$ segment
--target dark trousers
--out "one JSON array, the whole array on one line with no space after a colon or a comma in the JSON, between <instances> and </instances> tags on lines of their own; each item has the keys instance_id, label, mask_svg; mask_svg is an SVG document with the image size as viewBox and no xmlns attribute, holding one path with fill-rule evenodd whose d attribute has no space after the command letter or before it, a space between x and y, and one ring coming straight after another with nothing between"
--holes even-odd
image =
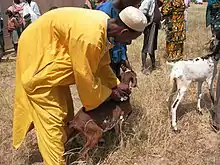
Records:
<instances>
[{"instance_id":1,"label":"dark trousers","mask_svg":"<svg viewBox=\"0 0 220 165\"><path fill-rule=\"evenodd\" d=\"M148 55L149 53L151 60L152 66L155 67L155 50L157 50L157 40L158 36L159 24L157 24L153 22L152 24L145 28L144 33L144 41L142 51L142 69L147 67L146 64L147 53Z\"/></svg>"},{"instance_id":2,"label":"dark trousers","mask_svg":"<svg viewBox=\"0 0 220 165\"><path fill-rule=\"evenodd\" d=\"M214 107L214 112L213 121L215 122L216 126L220 127L220 73L219 71L217 83L216 94L216 101Z\"/></svg>"},{"instance_id":3,"label":"dark trousers","mask_svg":"<svg viewBox=\"0 0 220 165\"><path fill-rule=\"evenodd\" d=\"M214 106L213 121L216 127L218 127L219 130L220 128L220 72L219 70L217 82L216 95L216 100ZM214 51L215 55L215 57L218 61L220 58L220 41L217 46L216 46ZM216 37L219 41L220 39L220 31L216 32Z\"/></svg>"},{"instance_id":4,"label":"dark trousers","mask_svg":"<svg viewBox=\"0 0 220 165\"><path fill-rule=\"evenodd\" d=\"M5 46L3 34L0 34L0 46L2 51L5 52Z\"/></svg>"}]
</instances>

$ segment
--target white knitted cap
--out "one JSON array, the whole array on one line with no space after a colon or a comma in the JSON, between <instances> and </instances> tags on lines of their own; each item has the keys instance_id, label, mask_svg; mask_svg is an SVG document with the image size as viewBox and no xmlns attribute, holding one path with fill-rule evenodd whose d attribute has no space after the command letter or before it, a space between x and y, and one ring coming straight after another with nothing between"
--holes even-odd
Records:
<instances>
[{"instance_id":1,"label":"white knitted cap","mask_svg":"<svg viewBox=\"0 0 220 165\"><path fill-rule=\"evenodd\" d=\"M128 6L119 13L119 17L122 21L125 24L130 28L135 31L142 32L143 32L145 28L147 25L147 20L146 16L142 13L142 11L132 6Z\"/></svg>"}]
</instances>

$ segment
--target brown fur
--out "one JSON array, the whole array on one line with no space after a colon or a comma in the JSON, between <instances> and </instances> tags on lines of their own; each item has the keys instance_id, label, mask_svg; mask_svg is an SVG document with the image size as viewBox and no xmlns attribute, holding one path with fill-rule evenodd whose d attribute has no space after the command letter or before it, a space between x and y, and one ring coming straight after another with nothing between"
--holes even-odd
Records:
<instances>
[{"instance_id":1,"label":"brown fur","mask_svg":"<svg viewBox=\"0 0 220 165\"><path fill-rule=\"evenodd\" d=\"M108 131L114 128L116 132L117 135L120 135L121 131L121 126L124 120L129 116L132 111L132 107L131 107L129 99L127 101L121 102L116 102L111 99L101 104L100 106L93 110L87 112L86 113L84 108L81 108L75 116L74 116L73 120L69 122L69 127L74 129L76 134L76 132L78 132L86 139L86 143L80 152L80 155L82 159L87 159L88 157L88 151L95 146L102 137L104 132ZM137 85L137 81L136 74L133 72L129 71L121 74L121 80L122 82L127 84L132 83L131 86L134 87Z\"/></svg>"}]
</instances>

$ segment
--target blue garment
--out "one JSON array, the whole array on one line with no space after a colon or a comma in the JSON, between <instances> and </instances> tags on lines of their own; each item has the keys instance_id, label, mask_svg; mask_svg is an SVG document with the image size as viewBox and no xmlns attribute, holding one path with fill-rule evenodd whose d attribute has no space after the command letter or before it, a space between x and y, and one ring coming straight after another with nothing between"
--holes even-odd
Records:
<instances>
[{"instance_id":1,"label":"blue garment","mask_svg":"<svg viewBox=\"0 0 220 165\"><path fill-rule=\"evenodd\" d=\"M126 60L127 58L127 48L125 44L116 43L112 43L115 45L112 49L111 48L109 52L111 57L111 62L114 63L119 63ZM96 7L96 10L100 10L104 12L112 18L117 18L119 16L119 12L115 9L112 3L112 1L108 1Z\"/></svg>"},{"instance_id":2,"label":"blue garment","mask_svg":"<svg viewBox=\"0 0 220 165\"><path fill-rule=\"evenodd\" d=\"M219 31L220 29L220 0L208 0L208 4L206 12L206 26L212 25L211 26L212 30L215 31Z\"/></svg>"}]
</instances>

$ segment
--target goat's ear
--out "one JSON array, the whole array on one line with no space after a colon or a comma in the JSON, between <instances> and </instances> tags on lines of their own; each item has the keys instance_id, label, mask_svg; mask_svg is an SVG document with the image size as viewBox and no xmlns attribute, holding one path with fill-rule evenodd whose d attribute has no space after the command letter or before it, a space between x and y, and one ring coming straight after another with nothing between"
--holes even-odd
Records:
<instances>
[{"instance_id":1,"label":"goat's ear","mask_svg":"<svg viewBox=\"0 0 220 165\"><path fill-rule=\"evenodd\" d=\"M131 83L132 81L131 87L135 88L136 86L137 88L137 80L136 76L134 77L133 75L131 78Z\"/></svg>"},{"instance_id":2,"label":"goat's ear","mask_svg":"<svg viewBox=\"0 0 220 165\"><path fill-rule=\"evenodd\" d=\"M137 76L136 72L133 70L131 70L132 73L136 76Z\"/></svg>"}]
</instances>

